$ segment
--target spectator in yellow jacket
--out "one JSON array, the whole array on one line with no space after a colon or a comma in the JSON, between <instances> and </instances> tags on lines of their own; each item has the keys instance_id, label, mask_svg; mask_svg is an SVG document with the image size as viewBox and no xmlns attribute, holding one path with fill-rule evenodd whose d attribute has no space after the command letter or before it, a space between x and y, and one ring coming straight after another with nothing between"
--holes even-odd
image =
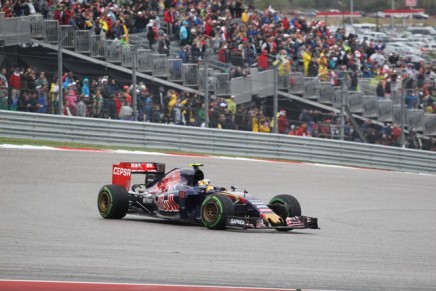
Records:
<instances>
[{"instance_id":1,"label":"spectator in yellow jacket","mask_svg":"<svg viewBox=\"0 0 436 291\"><path fill-rule=\"evenodd\" d=\"M231 115L232 119L233 120L234 120L236 113L236 106L235 97L233 94L229 100L228 98L226 102L227 104L227 112Z\"/></svg>"},{"instance_id":2,"label":"spectator in yellow jacket","mask_svg":"<svg viewBox=\"0 0 436 291\"><path fill-rule=\"evenodd\" d=\"M244 10L241 15L241 22L244 23L244 24L248 22L249 18L248 13Z\"/></svg>"},{"instance_id":3,"label":"spectator in yellow jacket","mask_svg":"<svg viewBox=\"0 0 436 291\"><path fill-rule=\"evenodd\" d=\"M265 119L261 120L261 123L259 127L259 132L268 133L272 132L271 131L270 124L268 119Z\"/></svg>"},{"instance_id":4,"label":"spectator in yellow jacket","mask_svg":"<svg viewBox=\"0 0 436 291\"><path fill-rule=\"evenodd\" d=\"M324 54L325 53L320 53L320 57L318 59L318 72L320 81L327 81L328 73L328 61Z\"/></svg>"},{"instance_id":5,"label":"spectator in yellow jacket","mask_svg":"<svg viewBox=\"0 0 436 291\"><path fill-rule=\"evenodd\" d=\"M308 75L309 64L312 58L311 54L310 54L309 50L305 49L302 54L303 62L304 76L307 77Z\"/></svg>"},{"instance_id":6,"label":"spectator in yellow jacket","mask_svg":"<svg viewBox=\"0 0 436 291\"><path fill-rule=\"evenodd\" d=\"M177 95L175 91L171 89L172 90L168 90L168 94L170 98L168 104L168 111L170 117L172 112L172 111L177 102Z\"/></svg>"}]
</instances>

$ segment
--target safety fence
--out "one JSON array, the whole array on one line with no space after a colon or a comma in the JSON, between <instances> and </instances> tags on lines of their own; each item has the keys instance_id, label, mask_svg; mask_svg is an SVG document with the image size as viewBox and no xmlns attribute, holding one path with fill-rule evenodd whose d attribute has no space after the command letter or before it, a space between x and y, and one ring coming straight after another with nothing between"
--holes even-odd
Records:
<instances>
[{"instance_id":1,"label":"safety fence","mask_svg":"<svg viewBox=\"0 0 436 291\"><path fill-rule=\"evenodd\" d=\"M428 134L433 136L436 135L436 117L433 115L425 114L424 117L424 133Z\"/></svg>"},{"instance_id":2,"label":"safety fence","mask_svg":"<svg viewBox=\"0 0 436 291\"><path fill-rule=\"evenodd\" d=\"M377 120L381 122L392 122L393 114L393 105L392 101L388 100L381 100L377 102Z\"/></svg>"},{"instance_id":3,"label":"safety fence","mask_svg":"<svg viewBox=\"0 0 436 291\"><path fill-rule=\"evenodd\" d=\"M199 73L199 69L197 64L183 64L183 69L182 74L183 84L188 87L193 86L199 86L199 77L201 74Z\"/></svg>"},{"instance_id":4,"label":"safety fence","mask_svg":"<svg viewBox=\"0 0 436 291\"><path fill-rule=\"evenodd\" d=\"M255 68L250 68L250 75L241 77L233 78L230 81L230 92L236 96L238 103L248 102L251 101L252 95L256 94L260 97L266 96L270 96L274 94L274 70L260 71L260 72Z\"/></svg>"},{"instance_id":5,"label":"safety fence","mask_svg":"<svg viewBox=\"0 0 436 291\"><path fill-rule=\"evenodd\" d=\"M363 116L369 118L373 118L377 117L377 97L368 95L363 95Z\"/></svg>"},{"instance_id":6,"label":"safety fence","mask_svg":"<svg viewBox=\"0 0 436 291\"><path fill-rule=\"evenodd\" d=\"M42 34L42 39L44 39L47 43L56 44L58 43L59 37L59 22L55 20L46 20L43 25L44 29L43 33ZM40 37L36 37L34 38L38 38Z\"/></svg>"},{"instance_id":7,"label":"safety fence","mask_svg":"<svg viewBox=\"0 0 436 291\"><path fill-rule=\"evenodd\" d=\"M127 44L126 44L121 47L121 66L126 67L132 67L133 65L133 50L134 46Z\"/></svg>"},{"instance_id":8,"label":"safety fence","mask_svg":"<svg viewBox=\"0 0 436 291\"><path fill-rule=\"evenodd\" d=\"M76 31L75 32L75 37L76 41L75 46L75 51L79 53L88 54L91 52L91 32L88 30L78 30Z\"/></svg>"},{"instance_id":9,"label":"safety fence","mask_svg":"<svg viewBox=\"0 0 436 291\"><path fill-rule=\"evenodd\" d=\"M365 95L369 95L376 96L376 94L377 80L374 78L361 78L359 79L359 83L360 91L362 91Z\"/></svg>"},{"instance_id":10,"label":"safety fence","mask_svg":"<svg viewBox=\"0 0 436 291\"><path fill-rule=\"evenodd\" d=\"M168 67L167 78L169 81L176 82L183 82L183 64L181 59L168 59L168 64L167 62Z\"/></svg>"},{"instance_id":11,"label":"safety fence","mask_svg":"<svg viewBox=\"0 0 436 291\"><path fill-rule=\"evenodd\" d=\"M332 85L331 87L331 84L327 82L319 82L316 87L317 93L316 91L317 97L317 101L321 103L324 103L331 104L332 97L334 94L334 89Z\"/></svg>"},{"instance_id":12,"label":"safety fence","mask_svg":"<svg viewBox=\"0 0 436 291\"><path fill-rule=\"evenodd\" d=\"M348 104L348 106L351 112L356 113L362 113L364 105L364 96L362 92L358 91L347 91L345 95L346 95L346 104ZM342 90L341 89L338 93L340 94Z\"/></svg>"},{"instance_id":13,"label":"safety fence","mask_svg":"<svg viewBox=\"0 0 436 291\"><path fill-rule=\"evenodd\" d=\"M18 45L25 43L29 43L31 39L30 28L30 23L34 20L32 16L23 17L5 18L4 13L0 13L0 46Z\"/></svg>"},{"instance_id":14,"label":"safety fence","mask_svg":"<svg viewBox=\"0 0 436 291\"><path fill-rule=\"evenodd\" d=\"M289 78L289 93L294 94L299 94L297 95L303 94L304 90L304 78L302 73L295 72L291 72Z\"/></svg>"},{"instance_id":15,"label":"safety fence","mask_svg":"<svg viewBox=\"0 0 436 291\"><path fill-rule=\"evenodd\" d=\"M310 77L306 77L303 79L304 89L303 97L307 99L317 99L317 87L319 82L318 78Z\"/></svg>"},{"instance_id":16,"label":"safety fence","mask_svg":"<svg viewBox=\"0 0 436 291\"><path fill-rule=\"evenodd\" d=\"M349 91L346 87L338 86L334 86L329 82L321 82L317 77L302 77L302 73L292 73L291 78L300 80L303 88L302 97L309 100L315 100L320 103L330 105L335 108L340 108L342 104L347 105L351 112L356 114L382 122L391 122L401 124L401 114L404 113L404 123L406 128L413 128L419 131L423 131L424 135L436 135L433 120L436 120L436 114L428 114L422 109L407 109L406 105L401 111L401 98L404 98L405 93L400 86L393 86L393 90L391 94L388 98L378 98L374 92L377 81L375 78L371 79L359 78L359 85L360 91ZM292 86L288 92L292 93Z\"/></svg>"},{"instance_id":17,"label":"safety fence","mask_svg":"<svg viewBox=\"0 0 436 291\"><path fill-rule=\"evenodd\" d=\"M195 153L276 159L340 165L424 173L436 173L436 153L434 152L352 142L274 134L257 133L232 130L226 130L136 122L62 116L42 114L5 111L0 111L0 136L4 137L39 140L92 144L117 147L122 146L153 150L183 151Z\"/></svg>"},{"instance_id":18,"label":"safety fence","mask_svg":"<svg viewBox=\"0 0 436 291\"><path fill-rule=\"evenodd\" d=\"M424 127L424 118L425 114L423 110L415 109L408 109L406 112L406 123L409 127L410 128L408 129L413 128L419 131L422 131Z\"/></svg>"}]
</instances>

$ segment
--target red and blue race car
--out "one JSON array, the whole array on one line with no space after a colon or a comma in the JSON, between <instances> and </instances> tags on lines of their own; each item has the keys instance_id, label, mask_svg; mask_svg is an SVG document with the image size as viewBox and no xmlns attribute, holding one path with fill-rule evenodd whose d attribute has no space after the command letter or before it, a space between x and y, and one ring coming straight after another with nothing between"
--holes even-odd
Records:
<instances>
[{"instance_id":1,"label":"red and blue race car","mask_svg":"<svg viewBox=\"0 0 436 291\"><path fill-rule=\"evenodd\" d=\"M102 187L98 194L98 209L101 216L108 219L121 219L127 214L135 214L176 221L203 225L210 229L224 229L228 228L241 229L275 229L279 231L286 231L294 229L318 229L317 218L302 216L300 204L294 196L286 194L277 195L266 204L246 191L238 192L234 186L229 188L212 185L200 168L203 164L190 164L190 168L176 168L166 173L165 164L152 162L123 162L113 165L112 174L112 183ZM145 176L139 183L132 184L132 175L141 174Z\"/></svg>"}]
</instances>

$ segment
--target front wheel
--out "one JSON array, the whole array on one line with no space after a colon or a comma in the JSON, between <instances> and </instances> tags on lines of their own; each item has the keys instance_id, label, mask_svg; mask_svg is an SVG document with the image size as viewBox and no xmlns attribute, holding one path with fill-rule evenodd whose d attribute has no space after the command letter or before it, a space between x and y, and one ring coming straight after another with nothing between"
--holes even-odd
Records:
<instances>
[{"instance_id":1,"label":"front wheel","mask_svg":"<svg viewBox=\"0 0 436 291\"><path fill-rule=\"evenodd\" d=\"M201 208L200 215L201 213L201 219L203 223L207 228L216 230L219 229L225 229L226 221L226 217L234 214L234 208L232 200L227 196L223 194L209 195L203 202Z\"/></svg>"},{"instance_id":2,"label":"front wheel","mask_svg":"<svg viewBox=\"0 0 436 291\"><path fill-rule=\"evenodd\" d=\"M112 219L120 219L124 217L127 213L129 204L129 196L127 191L122 186L118 185L110 184L111 185L106 185L101 188L98 194L98 201L97 201L99 213L103 218Z\"/></svg>"},{"instance_id":3,"label":"front wheel","mask_svg":"<svg viewBox=\"0 0 436 291\"><path fill-rule=\"evenodd\" d=\"M287 217L301 216L301 207L298 201L294 196L287 194L282 194L280 195L275 196L270 200L269 204L271 209L279 216L284 220L285 222ZM286 231L291 229L276 229L280 231Z\"/></svg>"}]
</instances>

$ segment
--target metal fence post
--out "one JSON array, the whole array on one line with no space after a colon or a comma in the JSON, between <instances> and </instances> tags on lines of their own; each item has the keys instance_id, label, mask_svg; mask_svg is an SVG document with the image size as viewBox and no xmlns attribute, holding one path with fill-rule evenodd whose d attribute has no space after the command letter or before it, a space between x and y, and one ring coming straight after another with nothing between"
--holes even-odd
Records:
<instances>
[{"instance_id":1,"label":"metal fence post","mask_svg":"<svg viewBox=\"0 0 436 291\"><path fill-rule=\"evenodd\" d=\"M277 93L278 87L278 65L275 65L274 68L274 89L273 108L273 123L274 121L273 133L278 133L278 120L277 116L278 106L278 97Z\"/></svg>"},{"instance_id":2,"label":"metal fence post","mask_svg":"<svg viewBox=\"0 0 436 291\"><path fill-rule=\"evenodd\" d=\"M137 107L137 93L136 89L137 81L136 75L137 63L137 51L141 44L136 44L132 49L132 97L133 117L133 121L137 121L138 114Z\"/></svg>"},{"instance_id":3,"label":"metal fence post","mask_svg":"<svg viewBox=\"0 0 436 291\"><path fill-rule=\"evenodd\" d=\"M208 128L209 126L209 114L208 116L209 108L209 98L208 77L208 73L207 69L208 67L208 63L209 53L205 53L205 55L203 59L204 71L204 94L205 114L205 127Z\"/></svg>"},{"instance_id":4,"label":"metal fence post","mask_svg":"<svg viewBox=\"0 0 436 291\"><path fill-rule=\"evenodd\" d=\"M341 93L341 100L340 113L341 117L340 134L340 140L344 140L344 136L345 118L345 95L346 83L345 85L346 80L345 76L342 80Z\"/></svg>"},{"instance_id":5,"label":"metal fence post","mask_svg":"<svg viewBox=\"0 0 436 291\"><path fill-rule=\"evenodd\" d=\"M58 38L58 84L59 90L58 88L59 108L59 114L63 116L63 91L62 72L62 44L63 40L69 35L66 32L63 36ZM59 33L60 35L60 31L59 29Z\"/></svg>"},{"instance_id":6,"label":"metal fence post","mask_svg":"<svg viewBox=\"0 0 436 291\"><path fill-rule=\"evenodd\" d=\"M404 88L405 90L403 79L401 79L401 86L400 103L401 109L400 107L401 117L400 119L401 123L401 134L400 139L401 147L405 148L405 132L404 134L405 126L405 112L404 108L405 104L405 99Z\"/></svg>"}]
</instances>

